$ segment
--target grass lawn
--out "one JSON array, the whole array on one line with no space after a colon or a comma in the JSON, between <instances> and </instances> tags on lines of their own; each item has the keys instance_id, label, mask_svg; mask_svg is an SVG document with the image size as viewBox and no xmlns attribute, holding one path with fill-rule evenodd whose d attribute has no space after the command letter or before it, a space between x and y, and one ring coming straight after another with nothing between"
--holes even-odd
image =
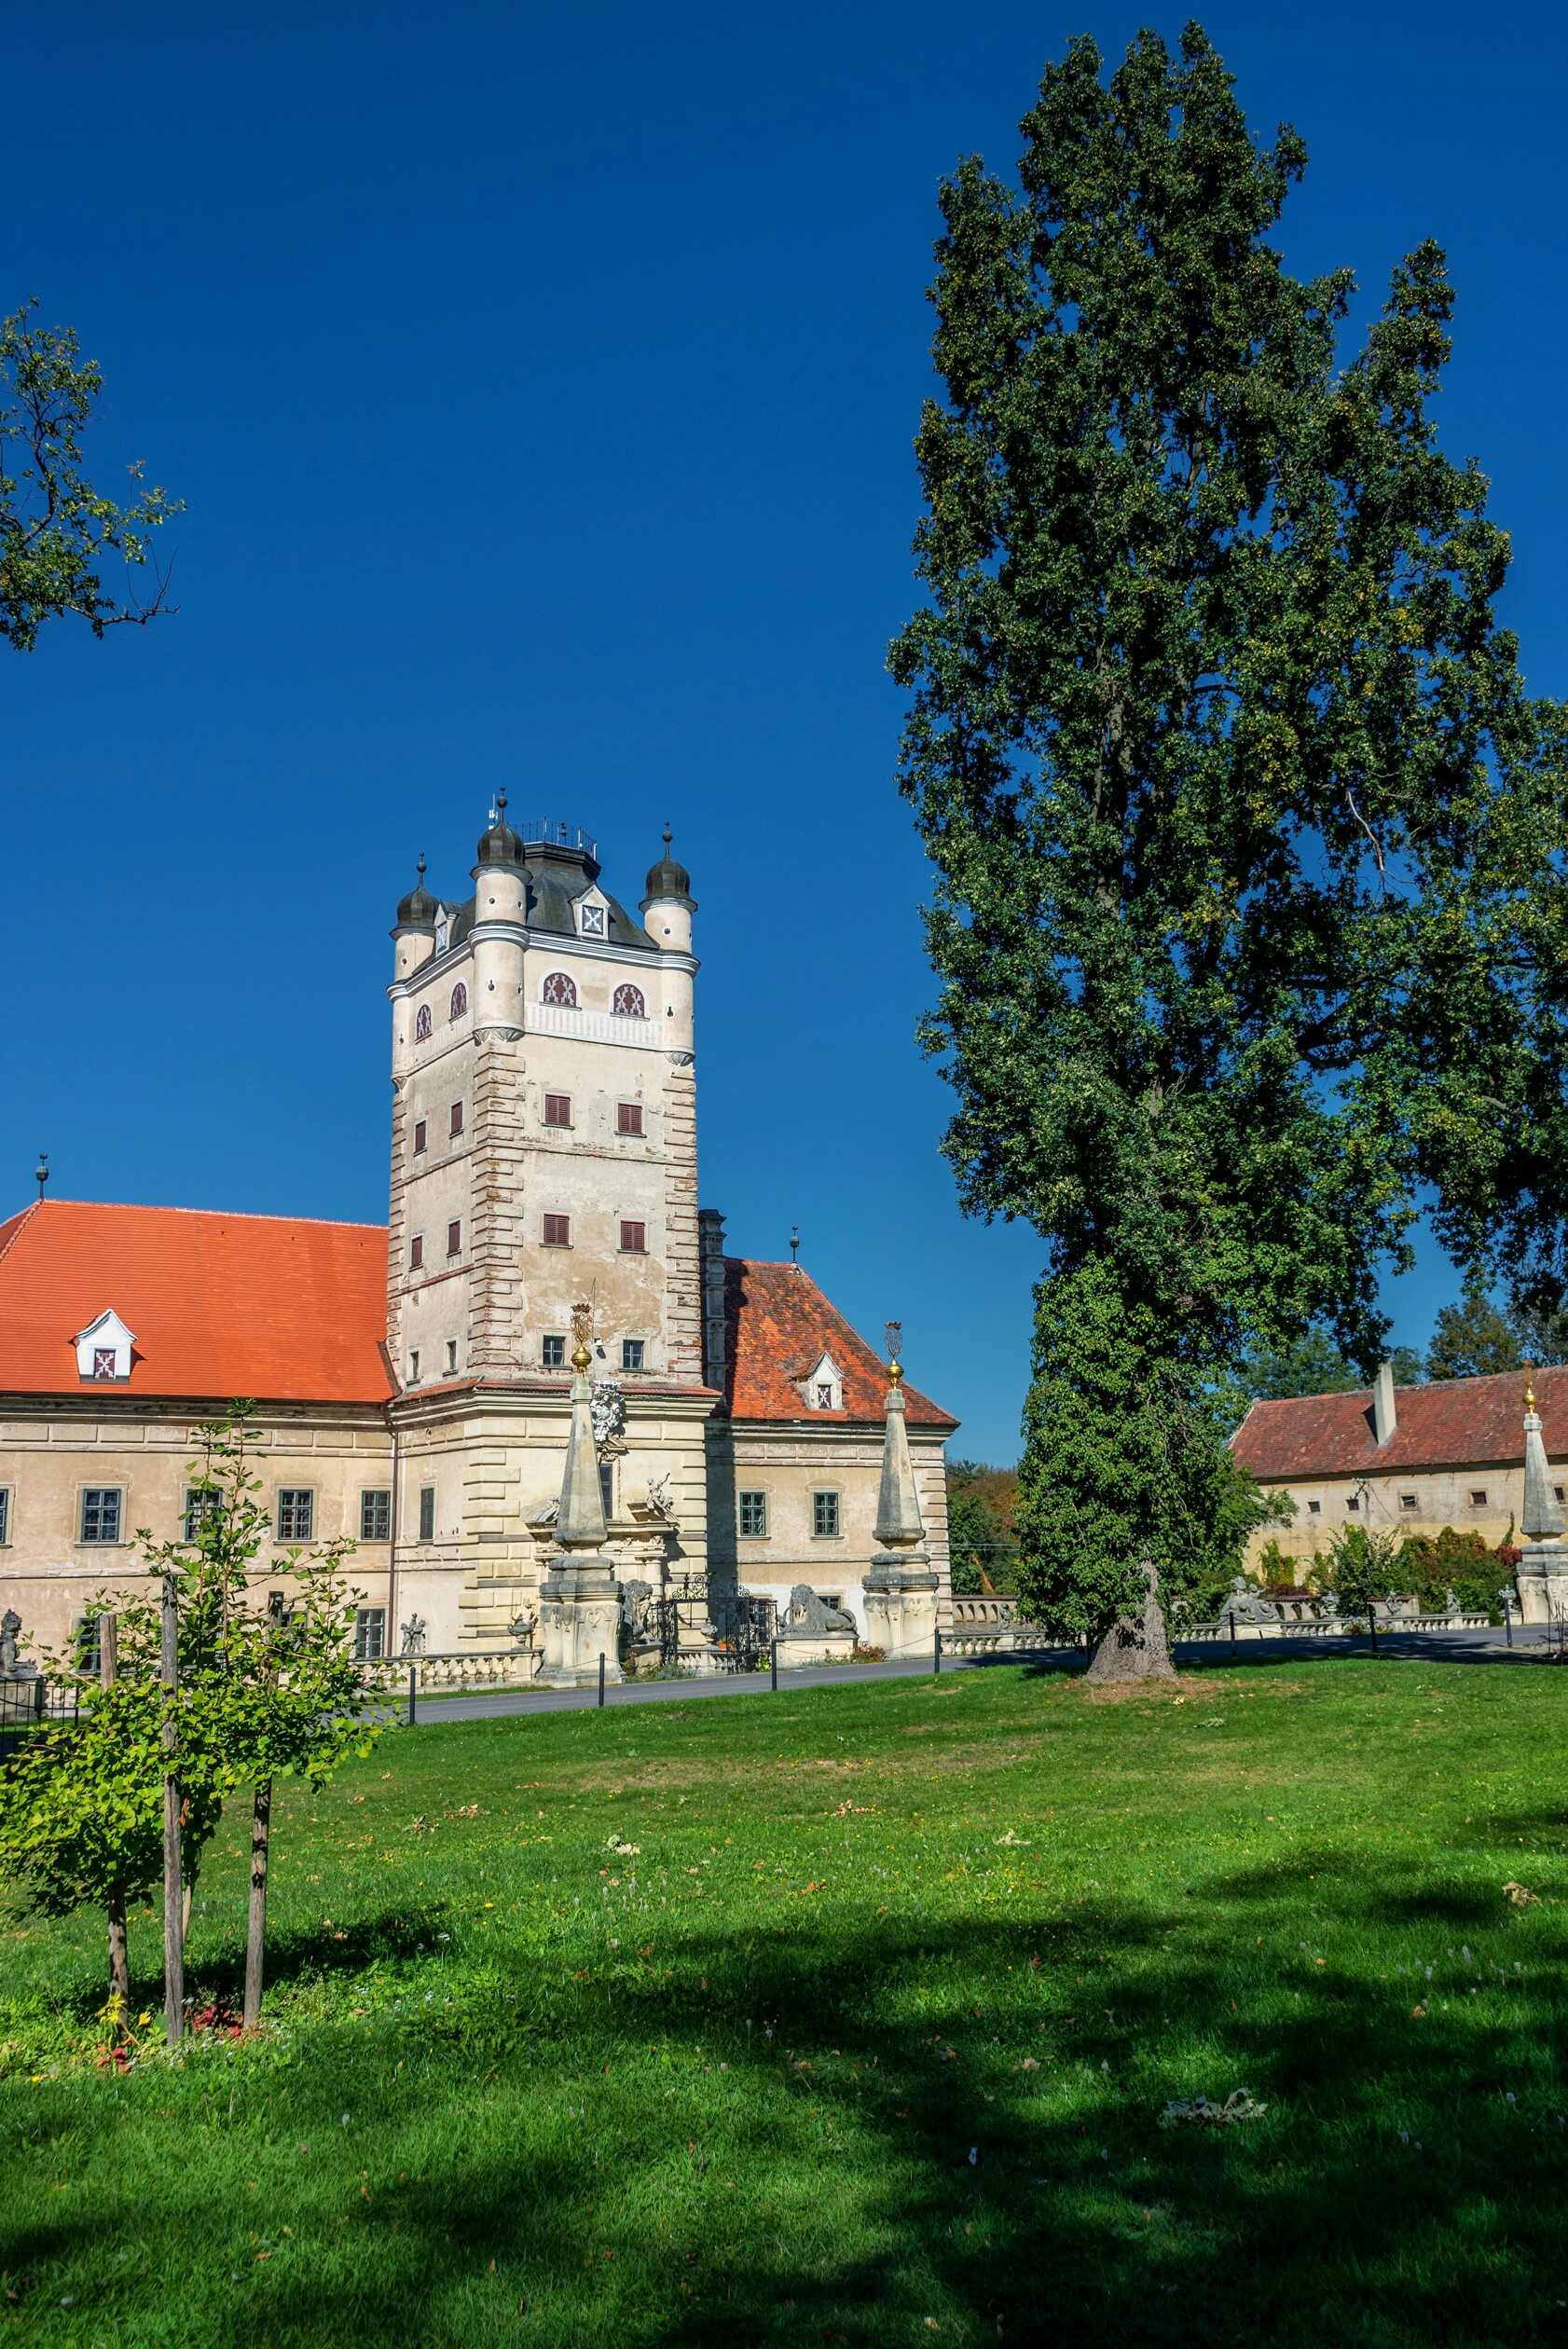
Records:
<instances>
[{"instance_id":1,"label":"grass lawn","mask_svg":"<svg viewBox=\"0 0 1568 2349\"><path fill-rule=\"evenodd\" d=\"M1095 1702L1075 1679L1002 1668L913 1682L425 1728L391 1737L316 1802L296 1790L276 1812L269 2032L254 2045L209 2037L171 2067L150 2025L129 2074L93 2067L102 1970L96 1919L43 1926L0 1905L0 2337L86 2344L929 2342L1516 2342L1568 2339L1568 2081L1564 2077L1568 1675L1542 1669L1307 1656L1184 1674L1180 1695ZM199 1994L234 1994L242 1921L241 1828L213 1846L188 1961ZM1234 2126L1161 2125L1167 2101L1246 2089L1267 2111ZM157 2009L158 1919L144 1912L131 1930L144 2003Z\"/></svg>"}]
</instances>

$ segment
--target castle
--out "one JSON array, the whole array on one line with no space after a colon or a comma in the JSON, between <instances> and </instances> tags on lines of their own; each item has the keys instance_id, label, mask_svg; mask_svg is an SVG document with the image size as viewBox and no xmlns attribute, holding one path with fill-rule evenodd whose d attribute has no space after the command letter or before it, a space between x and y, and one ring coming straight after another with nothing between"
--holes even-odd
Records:
<instances>
[{"instance_id":1,"label":"castle","mask_svg":"<svg viewBox=\"0 0 1568 2349\"><path fill-rule=\"evenodd\" d=\"M46 1646L65 1641L92 1593L135 1575L135 1532L171 1539L186 1518L194 1426L243 1396L256 1403L257 1464L279 1559L291 1545L350 1537L364 1654L508 1648L539 1615L568 1451L574 1308L584 1308L607 1563L620 1585L681 1597L693 1617L720 1629L748 1595L783 1604L801 1583L866 1628L865 1579L873 1565L887 1394L884 1366L799 1265L727 1257L722 1215L698 1206L693 915L690 878L665 841L635 919L603 886L596 842L573 827L510 825L503 796L478 845L466 900L416 888L399 903L392 934L391 1188L388 1227L43 1200L0 1224L0 1599ZM902 1425L942 1620L949 1603L943 1449L956 1421L906 1385Z\"/></svg>"}]
</instances>

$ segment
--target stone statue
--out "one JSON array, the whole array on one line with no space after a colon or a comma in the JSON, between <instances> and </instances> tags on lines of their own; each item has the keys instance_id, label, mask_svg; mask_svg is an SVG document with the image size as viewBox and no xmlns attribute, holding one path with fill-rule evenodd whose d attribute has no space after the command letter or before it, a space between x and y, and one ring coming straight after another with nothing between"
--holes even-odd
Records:
<instances>
[{"instance_id":1,"label":"stone statue","mask_svg":"<svg viewBox=\"0 0 1568 2349\"><path fill-rule=\"evenodd\" d=\"M600 1449L624 1436L626 1421L626 1400L622 1387L612 1380L596 1381L592 1388L590 1404L593 1436L596 1447Z\"/></svg>"},{"instance_id":2,"label":"stone statue","mask_svg":"<svg viewBox=\"0 0 1568 2349\"><path fill-rule=\"evenodd\" d=\"M670 1516L670 1499L669 1477L667 1473L650 1480L646 1490L646 1504L651 1513L667 1518Z\"/></svg>"},{"instance_id":3,"label":"stone statue","mask_svg":"<svg viewBox=\"0 0 1568 2349\"><path fill-rule=\"evenodd\" d=\"M809 1586L799 1584L792 1587L789 1606L779 1628L786 1633L820 1633L829 1631L856 1630L855 1618L844 1610L828 1604Z\"/></svg>"},{"instance_id":4,"label":"stone statue","mask_svg":"<svg viewBox=\"0 0 1568 2349\"><path fill-rule=\"evenodd\" d=\"M628 1638L637 1639L647 1628L653 1599L653 1585L640 1579L626 1579L620 1583L621 1608L624 1626Z\"/></svg>"},{"instance_id":5,"label":"stone statue","mask_svg":"<svg viewBox=\"0 0 1568 2349\"><path fill-rule=\"evenodd\" d=\"M528 1610L523 1610L513 1619L508 1628L510 1635L517 1647L531 1647L535 1618Z\"/></svg>"},{"instance_id":6,"label":"stone statue","mask_svg":"<svg viewBox=\"0 0 1568 2349\"><path fill-rule=\"evenodd\" d=\"M426 1651L427 1626L422 1616L416 1613L401 1628L401 1652L404 1655L416 1656L424 1655Z\"/></svg>"},{"instance_id":7,"label":"stone statue","mask_svg":"<svg viewBox=\"0 0 1568 2349\"><path fill-rule=\"evenodd\" d=\"M1458 1618L1463 1611L1461 1602L1455 1591L1451 1587L1446 1588L1443 1612L1445 1617L1451 1620Z\"/></svg>"},{"instance_id":8,"label":"stone statue","mask_svg":"<svg viewBox=\"0 0 1568 2349\"><path fill-rule=\"evenodd\" d=\"M14 1610L8 1608L0 1619L0 1678L19 1677L21 1670L18 1655L18 1639L21 1627L21 1620Z\"/></svg>"},{"instance_id":9,"label":"stone statue","mask_svg":"<svg viewBox=\"0 0 1568 2349\"><path fill-rule=\"evenodd\" d=\"M1254 1625L1273 1624L1280 1620L1280 1609L1243 1574L1237 1573L1222 1611L1226 1617L1233 1616L1235 1622Z\"/></svg>"}]
</instances>

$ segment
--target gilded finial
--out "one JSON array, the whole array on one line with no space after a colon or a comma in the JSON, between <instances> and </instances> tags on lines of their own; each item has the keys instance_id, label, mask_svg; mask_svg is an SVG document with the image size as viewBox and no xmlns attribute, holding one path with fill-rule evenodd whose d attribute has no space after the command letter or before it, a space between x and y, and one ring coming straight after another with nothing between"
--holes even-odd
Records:
<instances>
[{"instance_id":1,"label":"gilded finial","mask_svg":"<svg viewBox=\"0 0 1568 2349\"><path fill-rule=\"evenodd\" d=\"M585 1374L591 1366L592 1357L589 1343L592 1331L592 1314L590 1305L585 1301L573 1305L571 1317L573 1337L576 1342L571 1359L574 1370L580 1375Z\"/></svg>"},{"instance_id":2,"label":"gilded finial","mask_svg":"<svg viewBox=\"0 0 1568 2349\"><path fill-rule=\"evenodd\" d=\"M1536 1408L1536 1400L1534 1389L1534 1363L1527 1362L1524 1366L1525 1382L1525 1392L1524 1400L1527 1412L1534 1412Z\"/></svg>"},{"instance_id":3,"label":"gilded finial","mask_svg":"<svg viewBox=\"0 0 1568 2349\"><path fill-rule=\"evenodd\" d=\"M888 1357L887 1369L890 1382L895 1389L900 1385L903 1374L901 1365L898 1358L901 1348L901 1322L890 1321L886 1325L885 1337Z\"/></svg>"}]
</instances>

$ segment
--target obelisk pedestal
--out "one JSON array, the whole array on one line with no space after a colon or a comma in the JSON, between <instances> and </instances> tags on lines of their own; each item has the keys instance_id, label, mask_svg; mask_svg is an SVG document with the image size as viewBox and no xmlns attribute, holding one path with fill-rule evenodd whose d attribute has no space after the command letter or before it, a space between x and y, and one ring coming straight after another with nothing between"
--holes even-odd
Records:
<instances>
[{"instance_id":1,"label":"obelisk pedestal","mask_svg":"<svg viewBox=\"0 0 1568 2349\"><path fill-rule=\"evenodd\" d=\"M878 1548L862 1580L868 1644L881 1647L889 1660L931 1653L937 1627L939 1578L929 1560L908 1443L901 1367L897 1359L895 1324L889 1329L890 1360L883 1466L874 1534Z\"/></svg>"}]
</instances>

